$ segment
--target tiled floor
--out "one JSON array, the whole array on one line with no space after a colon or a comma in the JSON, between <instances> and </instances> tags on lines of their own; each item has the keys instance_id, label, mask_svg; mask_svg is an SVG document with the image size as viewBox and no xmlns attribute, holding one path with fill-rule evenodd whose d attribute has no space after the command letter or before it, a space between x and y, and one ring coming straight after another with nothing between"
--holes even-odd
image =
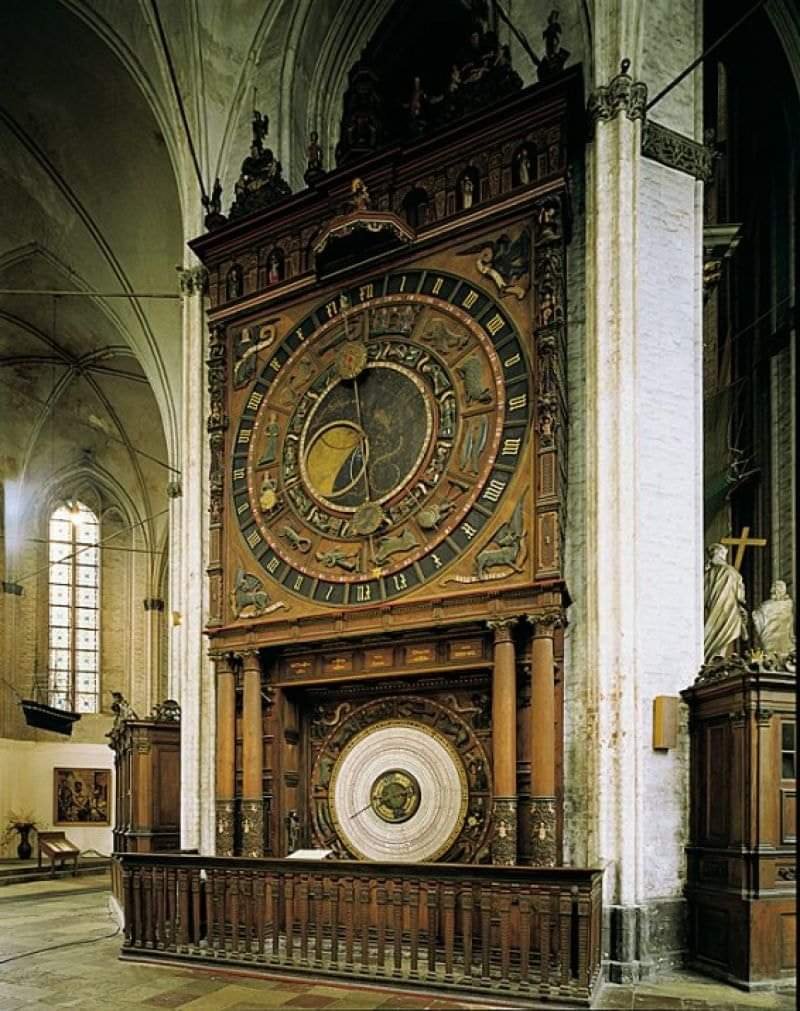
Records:
<instances>
[{"instance_id":1,"label":"tiled floor","mask_svg":"<svg viewBox=\"0 0 800 1011\"><path fill-rule=\"evenodd\" d=\"M74 1008L84 1011L109 1011L113 1009L182 1009L241 1011L272 1008L370 1011L374 1009L477 1008L500 1007L498 1003L466 1002L438 996L282 978L267 979L166 966L139 965L117 961L120 939L110 912L107 875L8 886L0 898L0 1010ZM657 982L633 987L606 987L597 1006L603 1008L650 1009L793 1009L795 1000L787 994L747 994L686 973ZM18 958L13 956L56 945L63 947Z\"/></svg>"}]
</instances>

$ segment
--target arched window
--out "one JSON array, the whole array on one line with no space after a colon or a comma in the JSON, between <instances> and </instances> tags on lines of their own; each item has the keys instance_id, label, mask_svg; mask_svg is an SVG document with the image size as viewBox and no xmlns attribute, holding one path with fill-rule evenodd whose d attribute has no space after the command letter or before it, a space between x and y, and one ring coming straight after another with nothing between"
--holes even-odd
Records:
<instances>
[{"instance_id":1,"label":"arched window","mask_svg":"<svg viewBox=\"0 0 800 1011\"><path fill-rule=\"evenodd\" d=\"M99 712L99 523L96 515L83 503L74 501L59 507L50 515L49 530L49 705L84 713Z\"/></svg>"}]
</instances>

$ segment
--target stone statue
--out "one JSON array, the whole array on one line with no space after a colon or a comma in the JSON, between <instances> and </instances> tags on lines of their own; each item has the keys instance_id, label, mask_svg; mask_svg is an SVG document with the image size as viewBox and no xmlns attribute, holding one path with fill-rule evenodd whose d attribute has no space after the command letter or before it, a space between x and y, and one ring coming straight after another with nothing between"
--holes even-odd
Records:
<instances>
[{"instance_id":1,"label":"stone statue","mask_svg":"<svg viewBox=\"0 0 800 1011\"><path fill-rule=\"evenodd\" d=\"M120 723L130 720L137 720L138 716L121 692L112 691L112 698L111 711L114 715L114 728L118 727Z\"/></svg>"},{"instance_id":2,"label":"stone statue","mask_svg":"<svg viewBox=\"0 0 800 1011\"><path fill-rule=\"evenodd\" d=\"M762 602L752 613L755 643L766 653L781 657L785 657L795 649L793 601L787 592L786 582L777 579L772 585L769 599Z\"/></svg>"},{"instance_id":3,"label":"stone statue","mask_svg":"<svg viewBox=\"0 0 800 1011\"><path fill-rule=\"evenodd\" d=\"M290 854L300 848L301 824L297 811L293 809L289 811L286 817L287 854Z\"/></svg>"},{"instance_id":4,"label":"stone statue","mask_svg":"<svg viewBox=\"0 0 800 1011\"><path fill-rule=\"evenodd\" d=\"M706 662L716 656L727 656L738 639L748 639L747 616L744 585L740 573L726 561L728 548L718 542L708 546L704 578L704 609L705 619L704 654Z\"/></svg>"}]
</instances>

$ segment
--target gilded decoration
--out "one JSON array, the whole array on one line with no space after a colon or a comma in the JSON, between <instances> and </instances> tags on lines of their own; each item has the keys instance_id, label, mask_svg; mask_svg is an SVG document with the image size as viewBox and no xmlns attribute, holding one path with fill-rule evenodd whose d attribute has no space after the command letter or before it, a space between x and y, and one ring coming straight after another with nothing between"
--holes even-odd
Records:
<instances>
[{"instance_id":1,"label":"gilded decoration","mask_svg":"<svg viewBox=\"0 0 800 1011\"><path fill-rule=\"evenodd\" d=\"M517 861L517 799L513 797L495 797L493 808L491 854L492 863L497 865L514 866Z\"/></svg>"},{"instance_id":2,"label":"gilded decoration","mask_svg":"<svg viewBox=\"0 0 800 1011\"><path fill-rule=\"evenodd\" d=\"M240 804L241 844L241 855L245 857L256 858L264 856L264 813L262 800L241 800Z\"/></svg>"},{"instance_id":3,"label":"gilded decoration","mask_svg":"<svg viewBox=\"0 0 800 1011\"><path fill-rule=\"evenodd\" d=\"M530 842L531 864L537 867L554 867L557 863L557 847L556 843L557 813L555 798L541 797L535 797L530 800Z\"/></svg>"},{"instance_id":4,"label":"gilded decoration","mask_svg":"<svg viewBox=\"0 0 800 1011\"><path fill-rule=\"evenodd\" d=\"M235 800L216 800L216 856L234 856L234 848Z\"/></svg>"}]
</instances>

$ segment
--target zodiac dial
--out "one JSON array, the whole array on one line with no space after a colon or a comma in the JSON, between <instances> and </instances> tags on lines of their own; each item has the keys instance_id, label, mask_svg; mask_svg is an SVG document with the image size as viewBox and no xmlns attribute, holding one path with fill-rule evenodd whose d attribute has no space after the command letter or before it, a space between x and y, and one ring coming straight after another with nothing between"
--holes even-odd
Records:
<instances>
[{"instance_id":1,"label":"zodiac dial","mask_svg":"<svg viewBox=\"0 0 800 1011\"><path fill-rule=\"evenodd\" d=\"M510 487L525 450L530 418L529 369L520 338L508 314L485 293L457 277L439 272L417 270L382 276L327 301L271 346L247 390L233 447L232 484L233 506L245 543L267 574L290 592L330 606L367 604L394 598L426 583L455 561L484 530Z\"/></svg>"}]
</instances>

